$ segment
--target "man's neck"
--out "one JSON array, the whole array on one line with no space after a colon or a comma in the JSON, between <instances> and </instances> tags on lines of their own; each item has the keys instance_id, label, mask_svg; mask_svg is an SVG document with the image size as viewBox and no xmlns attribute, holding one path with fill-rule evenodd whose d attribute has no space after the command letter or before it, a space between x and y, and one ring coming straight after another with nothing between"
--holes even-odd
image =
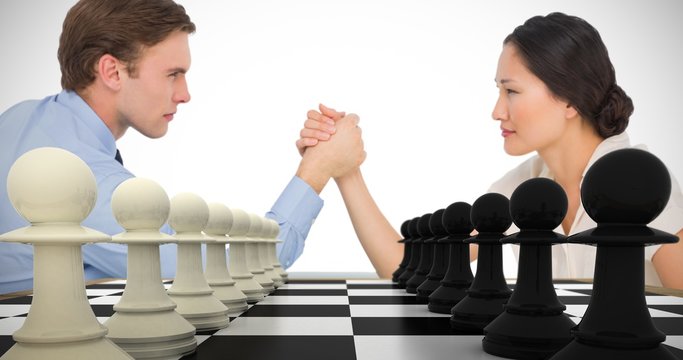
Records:
<instances>
[{"instance_id":1,"label":"man's neck","mask_svg":"<svg viewBox=\"0 0 683 360\"><path fill-rule=\"evenodd\" d=\"M118 120L118 117L116 113L115 98L109 94L102 94L102 91L108 91L103 89L97 89L97 84L92 84L92 85L84 89L76 91L76 92L96 114L100 118L110 131L116 141L125 134L127 127L122 125Z\"/></svg>"}]
</instances>

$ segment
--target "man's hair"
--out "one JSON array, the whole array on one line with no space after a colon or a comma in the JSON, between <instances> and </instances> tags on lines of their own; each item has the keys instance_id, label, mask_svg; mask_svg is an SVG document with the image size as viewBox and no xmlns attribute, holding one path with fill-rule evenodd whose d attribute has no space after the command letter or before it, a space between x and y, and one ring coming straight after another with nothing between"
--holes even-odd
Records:
<instances>
[{"instance_id":1,"label":"man's hair","mask_svg":"<svg viewBox=\"0 0 683 360\"><path fill-rule=\"evenodd\" d=\"M131 77L136 75L136 63L145 47L152 47L164 40L174 31L194 32L196 28L194 24L186 13L184 7L171 0L81 0L70 9L65 18L59 44L58 55L62 76L61 81L62 88L68 90L82 90L95 80L96 66L101 56L110 54L125 64Z\"/></svg>"}]
</instances>

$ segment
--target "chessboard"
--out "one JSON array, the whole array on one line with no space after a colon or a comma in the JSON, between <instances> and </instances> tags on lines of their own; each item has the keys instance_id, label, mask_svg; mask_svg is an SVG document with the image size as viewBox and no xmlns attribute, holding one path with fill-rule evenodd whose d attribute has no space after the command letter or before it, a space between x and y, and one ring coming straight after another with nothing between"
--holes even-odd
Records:
<instances>
[{"instance_id":1,"label":"chessboard","mask_svg":"<svg viewBox=\"0 0 683 360\"><path fill-rule=\"evenodd\" d=\"M414 295L407 293L388 280L328 280L292 279L263 300L249 307L246 311L233 318L227 328L209 332L198 332L196 336L199 345L195 353L181 358L188 359L283 359L355 359L359 360L380 359L500 359L482 351L482 336L457 334L450 329L449 315L428 312L426 305L417 303ZM679 358L683 360L683 298L658 294L647 291L646 299L651 316L658 329L667 335L664 345ZM21 327L30 307L31 295L0 300L0 354L5 353L14 343L11 334ZM125 286L125 281L111 281L87 286L87 296L94 312L101 323L113 314L113 305L119 301ZM577 324L586 310L591 293L592 284L578 281L561 281L555 283L557 295L566 306L566 312ZM514 280L509 286L514 289Z\"/></svg>"}]
</instances>

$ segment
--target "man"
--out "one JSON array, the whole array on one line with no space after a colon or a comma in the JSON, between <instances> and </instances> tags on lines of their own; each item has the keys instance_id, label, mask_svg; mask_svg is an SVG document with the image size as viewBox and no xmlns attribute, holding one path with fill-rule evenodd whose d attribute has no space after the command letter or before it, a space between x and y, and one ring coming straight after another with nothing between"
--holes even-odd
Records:
<instances>
[{"instance_id":1,"label":"man","mask_svg":"<svg viewBox=\"0 0 683 360\"><path fill-rule=\"evenodd\" d=\"M124 167L115 143L131 127L149 138L158 138L165 135L179 105L191 100L185 76L191 65L189 37L196 29L183 7L170 0L81 0L69 10L64 21L58 52L62 79L63 92L39 101L26 101L13 106L0 116L0 213L0 234L29 224L15 212L8 199L6 181L10 167L19 156L33 148L51 146L63 148L76 154L90 166L98 183L98 198L94 209L82 225L113 235L123 230L114 219L110 205L111 195L118 184L134 175ZM338 116L337 129L339 139L317 153L331 155L318 156L313 152L302 159L299 169L269 213L281 226L281 261L286 268L302 253L304 240L323 203L318 195L329 179L359 165L365 158L356 116L345 116ZM32 249L29 245L0 243L0 293L30 289L32 285ZM94 244L83 247L85 278L126 277L126 247L115 244ZM174 277L176 252L174 245L163 245L161 249L162 277Z\"/></svg>"}]
</instances>

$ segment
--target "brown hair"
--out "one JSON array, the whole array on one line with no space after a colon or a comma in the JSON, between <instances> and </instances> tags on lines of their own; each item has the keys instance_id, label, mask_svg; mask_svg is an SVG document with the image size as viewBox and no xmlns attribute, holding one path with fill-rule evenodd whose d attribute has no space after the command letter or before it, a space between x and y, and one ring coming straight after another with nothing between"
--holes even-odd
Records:
<instances>
[{"instance_id":1,"label":"brown hair","mask_svg":"<svg viewBox=\"0 0 683 360\"><path fill-rule=\"evenodd\" d=\"M599 135L605 138L622 133L626 128L634 108L631 99L616 82L615 72L606 48L597 30L583 19L559 13L552 13L546 16L536 16L529 19L523 24L519 26L504 40L504 44L513 43L529 70L546 84L554 95L566 101L578 111L580 115L591 123Z\"/></svg>"},{"instance_id":2,"label":"brown hair","mask_svg":"<svg viewBox=\"0 0 683 360\"><path fill-rule=\"evenodd\" d=\"M131 76L135 76L135 65L141 54L143 48L152 46L164 40L174 31L194 32L196 28L185 11L184 7L170 0L81 0L70 9L65 18L59 44L58 55L62 76L60 85L67 90L82 90L94 81L97 63L100 57L106 54L112 55L127 65L127 69Z\"/></svg>"}]
</instances>

